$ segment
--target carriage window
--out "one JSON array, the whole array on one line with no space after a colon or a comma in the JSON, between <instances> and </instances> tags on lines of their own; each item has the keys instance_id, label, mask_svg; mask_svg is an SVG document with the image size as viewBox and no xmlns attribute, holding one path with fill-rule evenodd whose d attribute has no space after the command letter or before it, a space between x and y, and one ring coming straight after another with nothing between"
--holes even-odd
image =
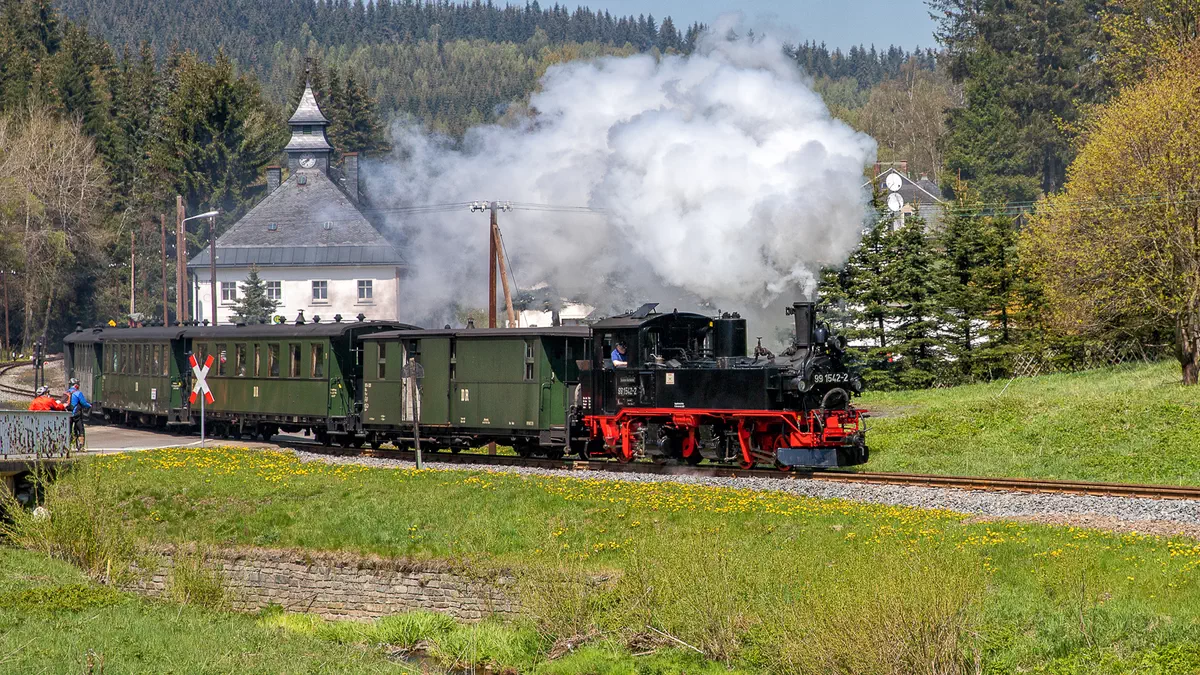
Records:
<instances>
[{"instance_id":1,"label":"carriage window","mask_svg":"<svg viewBox=\"0 0 1200 675\"><path fill-rule=\"evenodd\" d=\"M128 373L129 355L128 345L123 344L119 346L120 354L120 371L123 375Z\"/></svg>"},{"instance_id":2,"label":"carriage window","mask_svg":"<svg viewBox=\"0 0 1200 675\"><path fill-rule=\"evenodd\" d=\"M301 356L300 352L302 347L298 344L289 344L289 377L296 378L300 377Z\"/></svg>"},{"instance_id":3,"label":"carriage window","mask_svg":"<svg viewBox=\"0 0 1200 675\"><path fill-rule=\"evenodd\" d=\"M530 381L534 379L534 369L533 346L532 340L525 340L524 378L526 381Z\"/></svg>"},{"instance_id":4,"label":"carriage window","mask_svg":"<svg viewBox=\"0 0 1200 675\"><path fill-rule=\"evenodd\" d=\"M112 373L117 373L119 368L120 359L119 358L119 349L115 344L111 348L111 364L109 372Z\"/></svg>"},{"instance_id":5,"label":"carriage window","mask_svg":"<svg viewBox=\"0 0 1200 675\"><path fill-rule=\"evenodd\" d=\"M245 377L246 373L246 344L235 344L235 361L234 372L237 377Z\"/></svg>"},{"instance_id":6,"label":"carriage window","mask_svg":"<svg viewBox=\"0 0 1200 675\"><path fill-rule=\"evenodd\" d=\"M153 345L151 349L152 353L151 364L152 373L156 375L161 372L161 349L159 345Z\"/></svg>"},{"instance_id":7,"label":"carriage window","mask_svg":"<svg viewBox=\"0 0 1200 675\"><path fill-rule=\"evenodd\" d=\"M268 363L269 377L278 377L280 372L279 365L279 344L270 344L268 347Z\"/></svg>"},{"instance_id":8,"label":"carriage window","mask_svg":"<svg viewBox=\"0 0 1200 675\"><path fill-rule=\"evenodd\" d=\"M324 366L325 354L324 345L320 344L313 344L311 347L312 360L311 377L318 378L324 377Z\"/></svg>"},{"instance_id":9,"label":"carriage window","mask_svg":"<svg viewBox=\"0 0 1200 675\"><path fill-rule=\"evenodd\" d=\"M150 375L156 374L156 369L153 369L151 359L151 345L144 345L141 347L142 353L142 370L143 374Z\"/></svg>"},{"instance_id":10,"label":"carriage window","mask_svg":"<svg viewBox=\"0 0 1200 675\"><path fill-rule=\"evenodd\" d=\"M456 379L456 340L452 338L449 341L450 357L449 361L450 369L450 379L452 380Z\"/></svg>"},{"instance_id":11,"label":"carriage window","mask_svg":"<svg viewBox=\"0 0 1200 675\"><path fill-rule=\"evenodd\" d=\"M163 345L162 348L161 374L164 376L170 376L171 353L171 349L170 345Z\"/></svg>"},{"instance_id":12,"label":"carriage window","mask_svg":"<svg viewBox=\"0 0 1200 675\"><path fill-rule=\"evenodd\" d=\"M378 357L377 361L378 367L378 379L382 380L385 379L386 373L386 343L382 342L378 342Z\"/></svg>"},{"instance_id":13,"label":"carriage window","mask_svg":"<svg viewBox=\"0 0 1200 675\"><path fill-rule=\"evenodd\" d=\"M253 347L253 364L252 377L258 377L260 373L260 345L256 343Z\"/></svg>"},{"instance_id":14,"label":"carriage window","mask_svg":"<svg viewBox=\"0 0 1200 675\"><path fill-rule=\"evenodd\" d=\"M142 345L130 345L133 353L132 368L132 373L136 375L142 374L143 359L142 358Z\"/></svg>"},{"instance_id":15,"label":"carriage window","mask_svg":"<svg viewBox=\"0 0 1200 675\"><path fill-rule=\"evenodd\" d=\"M217 372L217 376L222 377L227 374L226 364L227 354L226 344L219 343L215 345L216 350Z\"/></svg>"}]
</instances>

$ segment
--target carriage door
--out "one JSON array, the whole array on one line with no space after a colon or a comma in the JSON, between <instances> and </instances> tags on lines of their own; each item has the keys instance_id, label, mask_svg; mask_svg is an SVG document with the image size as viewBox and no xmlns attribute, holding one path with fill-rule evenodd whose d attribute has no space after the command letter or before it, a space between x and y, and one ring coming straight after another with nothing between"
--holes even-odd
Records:
<instances>
[{"instance_id":1,"label":"carriage door","mask_svg":"<svg viewBox=\"0 0 1200 675\"><path fill-rule=\"evenodd\" d=\"M421 389L422 381L421 377L423 369L419 363L410 364L410 358L419 359L419 353L416 348L416 341L402 341L401 346L402 357L400 373L402 378L403 402L404 400L402 419L406 422L412 422L414 418L420 415L421 405ZM418 377L412 379L408 376L415 365Z\"/></svg>"}]
</instances>

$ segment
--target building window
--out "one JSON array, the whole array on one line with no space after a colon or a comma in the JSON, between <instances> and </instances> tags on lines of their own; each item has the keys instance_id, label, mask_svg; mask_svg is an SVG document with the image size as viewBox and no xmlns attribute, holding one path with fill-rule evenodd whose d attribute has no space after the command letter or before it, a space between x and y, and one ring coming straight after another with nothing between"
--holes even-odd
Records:
<instances>
[{"instance_id":1,"label":"building window","mask_svg":"<svg viewBox=\"0 0 1200 675\"><path fill-rule=\"evenodd\" d=\"M279 344L270 344L268 347L268 363L269 377L279 377Z\"/></svg>"},{"instance_id":2,"label":"building window","mask_svg":"<svg viewBox=\"0 0 1200 675\"><path fill-rule=\"evenodd\" d=\"M324 362L325 354L323 344L314 344L311 346L312 360L311 377L316 378L320 378L324 377Z\"/></svg>"},{"instance_id":3,"label":"building window","mask_svg":"<svg viewBox=\"0 0 1200 675\"><path fill-rule=\"evenodd\" d=\"M281 301L282 296L281 285L281 281L266 281L266 294L267 298L278 302Z\"/></svg>"},{"instance_id":4,"label":"building window","mask_svg":"<svg viewBox=\"0 0 1200 675\"><path fill-rule=\"evenodd\" d=\"M312 298L313 302L324 302L328 300L328 281L320 280L322 281L312 281Z\"/></svg>"},{"instance_id":5,"label":"building window","mask_svg":"<svg viewBox=\"0 0 1200 675\"><path fill-rule=\"evenodd\" d=\"M373 298L373 280L358 280L357 284L358 302L371 302Z\"/></svg>"},{"instance_id":6,"label":"building window","mask_svg":"<svg viewBox=\"0 0 1200 675\"><path fill-rule=\"evenodd\" d=\"M301 345L297 344L289 344L289 377L296 378L300 377L301 365Z\"/></svg>"},{"instance_id":7,"label":"building window","mask_svg":"<svg viewBox=\"0 0 1200 675\"><path fill-rule=\"evenodd\" d=\"M386 373L386 344L383 342L378 342L378 357L377 361L378 367L378 379L381 380L385 379Z\"/></svg>"},{"instance_id":8,"label":"building window","mask_svg":"<svg viewBox=\"0 0 1200 675\"><path fill-rule=\"evenodd\" d=\"M222 377L226 376L226 356L227 352L226 348L227 344L218 343L216 346L217 376Z\"/></svg>"},{"instance_id":9,"label":"building window","mask_svg":"<svg viewBox=\"0 0 1200 675\"><path fill-rule=\"evenodd\" d=\"M231 303L236 300L236 282L220 282L221 302Z\"/></svg>"}]
</instances>

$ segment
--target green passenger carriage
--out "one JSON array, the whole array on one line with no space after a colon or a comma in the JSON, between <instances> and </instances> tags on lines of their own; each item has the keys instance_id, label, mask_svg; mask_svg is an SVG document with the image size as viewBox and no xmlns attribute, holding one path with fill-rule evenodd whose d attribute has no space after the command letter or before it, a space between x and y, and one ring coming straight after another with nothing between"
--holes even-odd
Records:
<instances>
[{"instance_id":1,"label":"green passenger carriage","mask_svg":"<svg viewBox=\"0 0 1200 675\"><path fill-rule=\"evenodd\" d=\"M521 454L532 454L536 449L558 457L569 444L568 413L579 382L578 359L587 359L591 332L586 326L537 329L503 329L417 330L381 332L364 337L363 406L362 424L369 440L377 443L387 439L404 445L411 440L414 411L420 426L421 437L434 439L437 445L457 450L479 444L484 439L511 443ZM420 364L423 375L415 397L406 380L404 365L411 359Z\"/></svg>"},{"instance_id":2,"label":"green passenger carriage","mask_svg":"<svg viewBox=\"0 0 1200 675\"><path fill-rule=\"evenodd\" d=\"M183 326L139 329L98 328L87 331L80 329L64 338L66 376L80 379L80 388L98 410L102 411L106 419L157 426L188 422L183 392L188 376L185 342L181 338L186 330Z\"/></svg>"}]
</instances>

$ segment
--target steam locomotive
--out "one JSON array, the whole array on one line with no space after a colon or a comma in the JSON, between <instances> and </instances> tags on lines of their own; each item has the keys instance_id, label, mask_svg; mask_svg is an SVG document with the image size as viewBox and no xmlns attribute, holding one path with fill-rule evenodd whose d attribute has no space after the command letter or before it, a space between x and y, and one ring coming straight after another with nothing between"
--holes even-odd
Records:
<instances>
[{"instance_id":1,"label":"steam locomotive","mask_svg":"<svg viewBox=\"0 0 1200 675\"><path fill-rule=\"evenodd\" d=\"M78 377L98 413L110 421L186 431L199 427L200 405L194 400L191 361L213 361L206 380L213 396L204 413L215 435L230 437L302 432L325 444L410 446L416 436L428 447L458 451L490 442L510 445L525 456L636 459L733 462L741 466L830 467L864 463L868 457L861 412L850 402L862 389L861 379L847 366L845 342L817 320L813 303L794 303L796 339L778 356L758 345L747 354L746 321L734 314L715 317L683 312L658 313L654 304L592 325L542 328L427 330L399 323L358 320L259 326L194 326L80 329L65 338L67 377ZM615 364L608 358L617 342L627 345L626 364Z\"/></svg>"},{"instance_id":2,"label":"steam locomotive","mask_svg":"<svg viewBox=\"0 0 1200 675\"><path fill-rule=\"evenodd\" d=\"M582 377L581 399L573 409L584 439L575 444L580 455L606 454L627 462L641 453L660 461L674 459L695 464L706 458L747 467L769 463L782 467L831 467L865 463L868 458L861 412L852 405L852 398L863 391L863 381L847 367L845 340L818 321L814 303L798 302L788 309L795 322L794 342L777 357L759 344L748 355L746 321L733 313L714 318L692 313L654 314L654 305L646 305L637 311L593 324L593 367ZM603 356L619 341L629 346L628 366L619 369Z\"/></svg>"}]
</instances>

